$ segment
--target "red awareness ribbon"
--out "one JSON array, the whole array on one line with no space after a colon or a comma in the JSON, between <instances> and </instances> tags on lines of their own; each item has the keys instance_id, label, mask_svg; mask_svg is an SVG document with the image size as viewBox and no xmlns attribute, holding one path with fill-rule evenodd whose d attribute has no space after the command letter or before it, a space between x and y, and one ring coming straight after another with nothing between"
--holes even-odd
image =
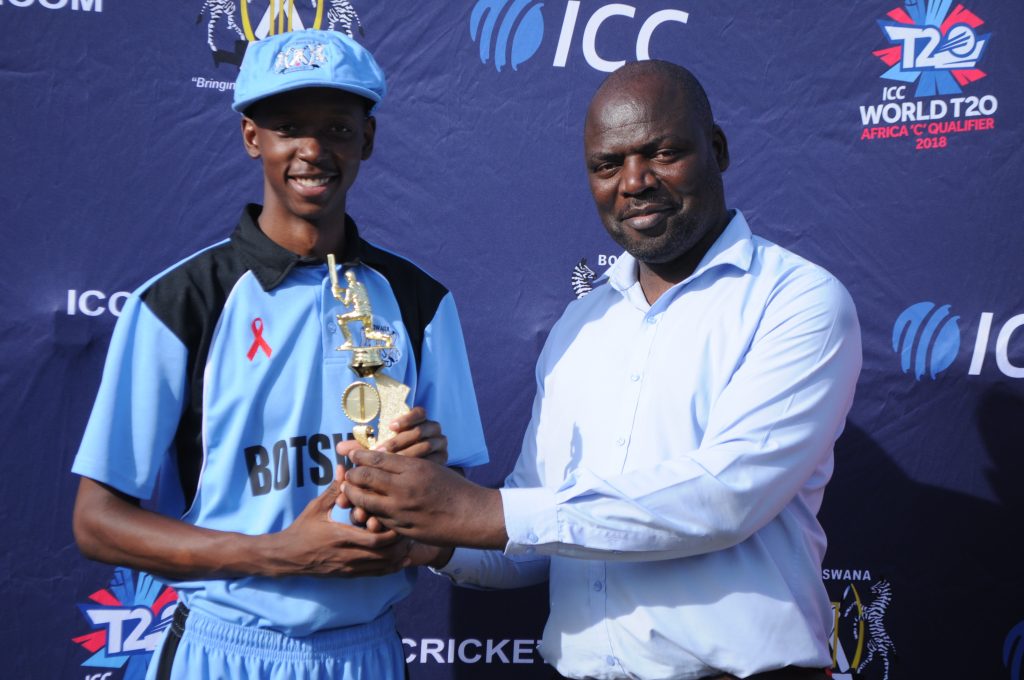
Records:
<instances>
[{"instance_id":1,"label":"red awareness ribbon","mask_svg":"<svg viewBox=\"0 0 1024 680\"><path fill-rule=\"evenodd\" d=\"M253 360L258 350L262 349L268 358L272 355L272 349L262 336L262 332L264 327L262 319L258 317L253 320L251 327L254 336L254 340L247 353L247 357L249 361Z\"/></svg>"}]
</instances>

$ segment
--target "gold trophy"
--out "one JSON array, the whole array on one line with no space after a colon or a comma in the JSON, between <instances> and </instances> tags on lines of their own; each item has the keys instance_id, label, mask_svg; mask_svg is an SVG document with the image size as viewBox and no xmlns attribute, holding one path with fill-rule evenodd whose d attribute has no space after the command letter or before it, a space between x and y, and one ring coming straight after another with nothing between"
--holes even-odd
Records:
<instances>
[{"instance_id":1,"label":"gold trophy","mask_svg":"<svg viewBox=\"0 0 1024 680\"><path fill-rule=\"evenodd\" d=\"M344 340L336 351L352 351L352 359L349 366L362 380L353 381L343 392L341 405L346 416L357 425L352 428L355 438L365 449L371 449L393 437L395 433L385 426L411 409L405 401L411 388L378 371L384 366L382 352L393 348L393 340L390 334L374 329L370 301L364 285L357 280L352 269L345 270L346 288L339 285L334 254L327 254L327 260L333 296L345 307L352 310L335 316ZM349 324L357 322L361 325L362 344L356 345ZM372 423L376 419L378 433Z\"/></svg>"}]
</instances>

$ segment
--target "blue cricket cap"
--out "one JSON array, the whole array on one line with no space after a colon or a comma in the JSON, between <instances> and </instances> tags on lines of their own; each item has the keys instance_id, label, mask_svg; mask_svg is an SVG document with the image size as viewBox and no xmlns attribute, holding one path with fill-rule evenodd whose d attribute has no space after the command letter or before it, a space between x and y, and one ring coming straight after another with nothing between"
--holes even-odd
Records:
<instances>
[{"instance_id":1,"label":"blue cricket cap","mask_svg":"<svg viewBox=\"0 0 1024 680\"><path fill-rule=\"evenodd\" d=\"M250 43L246 50L235 85L232 108L240 113L259 100L287 91L312 87L334 88L354 93L376 103L380 102L387 90L383 72L370 52L347 35L334 31L308 29L278 34Z\"/></svg>"}]
</instances>

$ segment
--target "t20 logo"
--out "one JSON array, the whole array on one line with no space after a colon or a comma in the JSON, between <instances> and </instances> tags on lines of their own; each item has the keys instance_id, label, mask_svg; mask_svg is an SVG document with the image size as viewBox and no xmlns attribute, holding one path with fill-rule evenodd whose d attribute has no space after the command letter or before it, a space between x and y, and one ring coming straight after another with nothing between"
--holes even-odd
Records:
<instances>
[{"instance_id":1,"label":"t20 logo","mask_svg":"<svg viewBox=\"0 0 1024 680\"><path fill-rule=\"evenodd\" d=\"M895 24L883 25L883 29L891 42L901 44L902 48L901 65L904 70L939 69L943 70L968 69L975 67L987 43L987 37L979 39L969 25L959 24L952 28L945 37L935 27L929 26L923 28Z\"/></svg>"},{"instance_id":2,"label":"t20 logo","mask_svg":"<svg viewBox=\"0 0 1024 680\"><path fill-rule=\"evenodd\" d=\"M177 594L173 589L157 581L149 574L139 571L137 579L131 569L117 567L108 587L97 591L89 596L90 602L79 605L80 612L94 630L71 640L93 654L81 666L97 668L125 668L124 678L143 678L151 656L171 622L177 602Z\"/></svg>"},{"instance_id":3,"label":"t20 logo","mask_svg":"<svg viewBox=\"0 0 1024 680\"><path fill-rule=\"evenodd\" d=\"M108 657L125 654L150 653L154 651L174 611L173 603L164 606L160 613L156 614L148 607L116 607L100 606L94 607L82 606L82 612L94 627L106 630L106 640L105 651Z\"/></svg>"},{"instance_id":4,"label":"t20 logo","mask_svg":"<svg viewBox=\"0 0 1024 680\"><path fill-rule=\"evenodd\" d=\"M904 7L894 9L887 14L888 20L880 20L878 25L893 46L873 53L891 67L881 78L907 83L917 82L915 96L922 97L961 93L960 87L987 75L976 67L989 42L990 34L979 35L976 29L985 22L960 4L950 11L950 2L921 2L917 0L906 0Z\"/></svg>"}]
</instances>

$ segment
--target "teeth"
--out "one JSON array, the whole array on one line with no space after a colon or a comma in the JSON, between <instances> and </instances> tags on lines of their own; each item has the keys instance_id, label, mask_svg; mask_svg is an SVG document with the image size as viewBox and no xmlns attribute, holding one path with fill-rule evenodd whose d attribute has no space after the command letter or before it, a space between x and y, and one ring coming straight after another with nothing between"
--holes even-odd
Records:
<instances>
[{"instance_id":1,"label":"teeth","mask_svg":"<svg viewBox=\"0 0 1024 680\"><path fill-rule=\"evenodd\" d=\"M294 181L303 186L310 187L318 187L326 185L330 181L330 177L318 177L314 178L308 177L293 177Z\"/></svg>"}]
</instances>

